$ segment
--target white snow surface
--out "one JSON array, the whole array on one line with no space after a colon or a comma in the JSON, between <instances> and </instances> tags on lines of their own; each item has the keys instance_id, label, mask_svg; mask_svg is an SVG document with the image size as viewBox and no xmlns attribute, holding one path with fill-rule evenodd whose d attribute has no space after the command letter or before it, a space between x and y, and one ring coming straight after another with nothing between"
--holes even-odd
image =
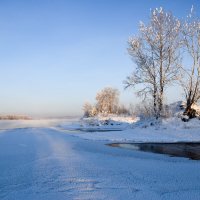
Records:
<instances>
[{"instance_id":1,"label":"white snow surface","mask_svg":"<svg viewBox=\"0 0 200 200\"><path fill-rule=\"evenodd\" d=\"M183 141L194 142L200 142L200 120L196 118L192 119L188 122L183 122L179 117L175 116L163 120L159 123L155 120L151 119L147 120L139 120L139 118L133 118L132 120L129 118L123 117L122 116L120 120L115 118L109 117L108 124L104 125L104 121L102 121L102 118L92 118L80 120L79 122L61 126L62 130L79 130L75 135L72 131L72 135L86 139L93 140L98 140L118 142L179 142Z\"/></svg>"},{"instance_id":2,"label":"white snow surface","mask_svg":"<svg viewBox=\"0 0 200 200\"><path fill-rule=\"evenodd\" d=\"M59 126L60 128L70 130L68 129L74 130L78 129L84 131L96 131L94 130L100 131L105 130L103 131L110 130L123 130L130 126L130 124L134 123L134 122L138 121L139 118L135 117L125 116L109 115L107 116L101 115L99 115L95 117L83 118L81 119L77 122L70 124L72 125L67 124L63 124Z\"/></svg>"},{"instance_id":3,"label":"white snow surface","mask_svg":"<svg viewBox=\"0 0 200 200\"><path fill-rule=\"evenodd\" d=\"M162 200L169 200L189 199L198 200L200 195L200 178L199 161L190 160L186 158L170 157L166 155L156 154L107 146L111 141L190 141L200 141L200 120L194 119L189 122L183 122L177 117L164 120L160 125L151 123L156 123L151 120L141 121L136 119L131 122L126 121L120 122L113 119L109 119L108 123L109 129L118 126L122 131L92 132L88 129L80 130L79 127L90 128L91 124L84 123L81 127L80 121L68 120L64 120L23 121L19 120L15 121L0 121L0 170L1 174L0 179L0 200L19 200L23 199L30 200L63 200L67 199L74 200L119 200L123 199L130 200L141 200L145 199ZM94 131L97 126L101 128L101 120L94 119L100 124L91 125Z\"/></svg>"},{"instance_id":4,"label":"white snow surface","mask_svg":"<svg viewBox=\"0 0 200 200\"><path fill-rule=\"evenodd\" d=\"M67 199L78 200L119 200L124 199L128 200L159 199L172 199L176 200L183 199L191 199L195 200L199 199L200 193L200 181L199 161L194 161L183 158L179 158L118 148L107 146L105 142L86 140L76 137L71 136L69 131L64 132L51 128L24 128L3 130L0 135L0 169L1 173L0 180L0 200L19 200L23 199L30 200L63 200Z\"/></svg>"}]
</instances>

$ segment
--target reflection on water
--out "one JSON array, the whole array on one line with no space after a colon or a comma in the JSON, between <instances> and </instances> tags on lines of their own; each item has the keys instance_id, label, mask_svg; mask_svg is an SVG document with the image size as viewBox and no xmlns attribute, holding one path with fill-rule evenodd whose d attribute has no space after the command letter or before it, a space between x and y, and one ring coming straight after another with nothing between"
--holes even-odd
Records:
<instances>
[{"instance_id":1,"label":"reflection on water","mask_svg":"<svg viewBox=\"0 0 200 200\"><path fill-rule=\"evenodd\" d=\"M110 146L115 147L128 148L126 149L138 150L148 152L150 152L162 154L167 154L173 156L182 157L186 157L195 160L200 160L200 143L185 142L181 142L179 143L117 143L109 144Z\"/></svg>"}]
</instances>

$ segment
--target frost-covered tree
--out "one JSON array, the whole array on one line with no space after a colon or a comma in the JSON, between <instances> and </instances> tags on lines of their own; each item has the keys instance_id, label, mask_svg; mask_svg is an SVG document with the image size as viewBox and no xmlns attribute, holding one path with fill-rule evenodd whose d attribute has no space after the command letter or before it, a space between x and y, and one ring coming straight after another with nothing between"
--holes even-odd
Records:
<instances>
[{"instance_id":1,"label":"frost-covered tree","mask_svg":"<svg viewBox=\"0 0 200 200\"><path fill-rule=\"evenodd\" d=\"M120 115L130 115L129 109L128 109L122 104L119 106L118 107L117 113Z\"/></svg>"},{"instance_id":2,"label":"frost-covered tree","mask_svg":"<svg viewBox=\"0 0 200 200\"><path fill-rule=\"evenodd\" d=\"M87 102L83 105L84 117L92 117L96 115L97 114L97 110L96 107L91 105L91 104Z\"/></svg>"},{"instance_id":3,"label":"frost-covered tree","mask_svg":"<svg viewBox=\"0 0 200 200\"><path fill-rule=\"evenodd\" d=\"M131 37L128 42L128 51L136 65L136 68L132 75L128 76L125 82L125 88L134 87L140 85L139 89L137 94L145 98L150 96L153 100L154 114L157 118L161 116L163 111L164 95L165 90L168 86L172 84L177 80L180 69L180 55L179 51L180 39L180 21L176 18L170 13L165 11L161 8L151 11L150 22L146 25L142 22L140 22L139 32L139 36Z\"/></svg>"},{"instance_id":4,"label":"frost-covered tree","mask_svg":"<svg viewBox=\"0 0 200 200\"><path fill-rule=\"evenodd\" d=\"M89 117L90 115L90 113L92 109L92 105L89 103L87 102L83 105L84 117Z\"/></svg>"},{"instance_id":5,"label":"frost-covered tree","mask_svg":"<svg viewBox=\"0 0 200 200\"><path fill-rule=\"evenodd\" d=\"M117 113L119 101L119 91L116 89L110 87L106 87L98 93L97 92L96 98L97 102L96 106L98 113Z\"/></svg>"},{"instance_id":6,"label":"frost-covered tree","mask_svg":"<svg viewBox=\"0 0 200 200\"><path fill-rule=\"evenodd\" d=\"M192 110L192 105L193 105L199 101L200 97L200 19L195 16L192 6L191 12L183 24L181 31L182 32L183 40L183 44L186 50L189 55L191 62L190 67L188 67L184 69L185 75L184 79L181 80L181 86L183 87L185 95L186 103L186 108L184 114L189 116L190 118L195 116L193 115L195 115L193 108Z\"/></svg>"},{"instance_id":7,"label":"frost-covered tree","mask_svg":"<svg viewBox=\"0 0 200 200\"><path fill-rule=\"evenodd\" d=\"M153 58L153 54L151 55L147 53L151 52L145 47L145 42L143 38L131 38L129 42L129 53L132 57L137 66L136 70L129 76L127 78L124 82L125 84L125 88L131 87L135 87L137 85L141 85L140 88L142 88L136 92L138 93L136 93L139 97L143 97L145 99L150 95L153 99L154 114L157 115L158 113L158 96L157 90L158 92L157 74L154 61Z\"/></svg>"}]
</instances>

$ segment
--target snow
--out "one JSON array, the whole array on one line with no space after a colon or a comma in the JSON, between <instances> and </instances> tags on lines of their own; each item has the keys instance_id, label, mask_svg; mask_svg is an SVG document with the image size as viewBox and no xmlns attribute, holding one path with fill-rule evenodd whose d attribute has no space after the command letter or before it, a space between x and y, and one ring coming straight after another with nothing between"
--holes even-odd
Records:
<instances>
[{"instance_id":1,"label":"snow","mask_svg":"<svg viewBox=\"0 0 200 200\"><path fill-rule=\"evenodd\" d=\"M170 108L169 117L158 122L157 120L153 119L139 119L138 117L122 116L108 115L107 117L99 116L92 118L84 118L77 122L70 125L69 124L60 126L63 130L63 131L71 129L72 130L79 130L79 132L75 134L71 133L73 135L85 139L92 140L96 140L118 142L178 142L182 141L189 142L200 142L200 120L197 118L192 119L187 122L183 122L181 119L182 112L183 112L182 108L183 102L175 102L169 106ZM200 109L196 104L196 110ZM109 130L107 132L101 130Z\"/></svg>"},{"instance_id":2,"label":"snow","mask_svg":"<svg viewBox=\"0 0 200 200\"><path fill-rule=\"evenodd\" d=\"M1 173L0 180L0 200L18 200L22 199L31 200L35 199L40 200L48 199L49 200L61 200L68 199L81 200L92 199L99 200L106 199L113 200L124 199L128 200L153 199L192 199L194 200L199 199L200 191L200 180L199 161L194 161L183 158L170 157L162 155L110 147L104 144L106 142L86 140L76 137L70 136L71 132L63 132L55 129L43 128L26 128L22 129L13 129L5 130L4 134L0 134L0 169Z\"/></svg>"},{"instance_id":3,"label":"snow","mask_svg":"<svg viewBox=\"0 0 200 200\"><path fill-rule=\"evenodd\" d=\"M75 134L71 133L75 136L86 139L93 140L111 141L116 142L177 142L184 141L199 142L200 140L200 128L195 128L189 129L191 128L186 126L185 130L181 128L167 128L165 126L161 127L145 127L147 128L136 127L131 129L127 129L122 131L98 132L80 132Z\"/></svg>"},{"instance_id":4,"label":"snow","mask_svg":"<svg viewBox=\"0 0 200 200\"><path fill-rule=\"evenodd\" d=\"M68 125L63 124L59 126L60 128L65 129L76 129L84 131L89 131L96 130L100 131L105 130L123 130L130 126L133 123L137 121L138 121L139 118L135 118L128 116L106 115L108 116L101 115L99 115L95 117L83 118L77 122L70 124L72 125L66 124Z\"/></svg>"},{"instance_id":5,"label":"snow","mask_svg":"<svg viewBox=\"0 0 200 200\"><path fill-rule=\"evenodd\" d=\"M50 119L32 120L0 121L0 169L1 173L0 180L0 200L18 200L22 199L31 200L42 200L46 199L51 200L62 200L66 199L81 200L100 200L104 199L115 200L121 199L132 200L153 199L157 200L164 199L191 199L195 200L199 199L200 193L200 180L199 161L195 161L185 158L171 157L164 155L137 151L137 149L128 149L116 148L106 145L113 142L166 142L189 141L200 141L200 120L194 118L188 122L182 122L180 118L176 116L177 110L173 116L158 123L154 120L150 119L142 120L125 116L118 117L114 116L92 118L88 119Z\"/></svg>"}]
</instances>

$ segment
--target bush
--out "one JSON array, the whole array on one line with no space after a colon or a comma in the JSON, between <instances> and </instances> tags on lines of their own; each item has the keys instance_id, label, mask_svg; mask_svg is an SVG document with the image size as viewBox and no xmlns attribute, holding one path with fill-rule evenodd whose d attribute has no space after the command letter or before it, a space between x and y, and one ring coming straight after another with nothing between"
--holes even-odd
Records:
<instances>
[{"instance_id":1,"label":"bush","mask_svg":"<svg viewBox=\"0 0 200 200\"><path fill-rule=\"evenodd\" d=\"M96 115L97 115L97 111L96 107L92 106L90 103L86 102L83 107L84 115L84 117L92 117Z\"/></svg>"}]
</instances>

